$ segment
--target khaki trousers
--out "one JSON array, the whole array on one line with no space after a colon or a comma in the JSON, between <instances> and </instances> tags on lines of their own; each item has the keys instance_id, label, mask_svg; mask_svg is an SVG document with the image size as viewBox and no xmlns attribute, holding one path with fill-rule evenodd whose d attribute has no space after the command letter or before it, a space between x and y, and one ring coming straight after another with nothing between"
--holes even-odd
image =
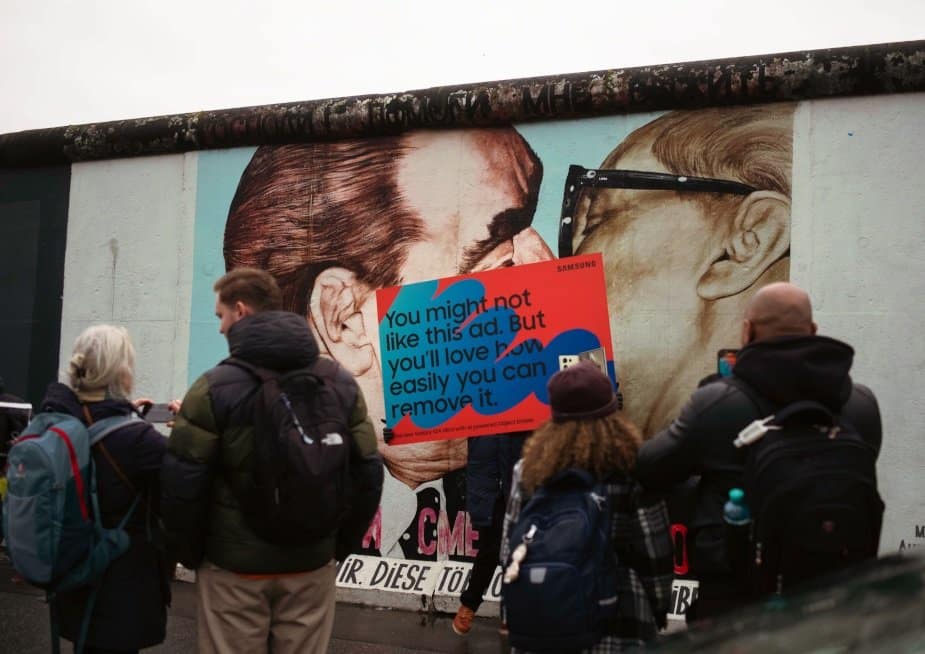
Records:
<instances>
[{"instance_id":1,"label":"khaki trousers","mask_svg":"<svg viewBox=\"0 0 925 654\"><path fill-rule=\"evenodd\" d=\"M272 652L276 654L325 654L332 631L335 606L335 564L333 560L321 568L310 572L265 579L249 579L206 562L197 572L198 598L198 650L200 654L214 654Z\"/></svg>"}]
</instances>

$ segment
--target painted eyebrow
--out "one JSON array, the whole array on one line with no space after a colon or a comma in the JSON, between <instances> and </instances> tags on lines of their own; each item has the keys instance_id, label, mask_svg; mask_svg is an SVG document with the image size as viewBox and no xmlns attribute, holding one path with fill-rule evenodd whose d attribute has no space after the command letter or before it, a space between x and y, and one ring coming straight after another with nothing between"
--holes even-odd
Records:
<instances>
[{"instance_id":1,"label":"painted eyebrow","mask_svg":"<svg viewBox=\"0 0 925 654\"><path fill-rule=\"evenodd\" d=\"M509 240L532 224L532 214L526 207L517 207L507 209L495 215L489 223L489 237L479 241L474 244L463 249L463 259L459 267L459 273L463 274L467 273L488 253L504 241Z\"/></svg>"}]
</instances>

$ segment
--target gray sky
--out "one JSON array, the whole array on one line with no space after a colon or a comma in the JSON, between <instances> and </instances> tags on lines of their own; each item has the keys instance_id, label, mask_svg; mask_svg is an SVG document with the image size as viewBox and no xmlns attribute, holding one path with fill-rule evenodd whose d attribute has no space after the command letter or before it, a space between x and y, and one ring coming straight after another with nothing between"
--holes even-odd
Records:
<instances>
[{"instance_id":1,"label":"gray sky","mask_svg":"<svg viewBox=\"0 0 925 654\"><path fill-rule=\"evenodd\" d=\"M0 132L203 110L423 88L441 85L832 47L925 39L925 0L731 0L651 0L578 3L573 0L472 0L452 2L437 0L336 0L0 0Z\"/></svg>"}]
</instances>

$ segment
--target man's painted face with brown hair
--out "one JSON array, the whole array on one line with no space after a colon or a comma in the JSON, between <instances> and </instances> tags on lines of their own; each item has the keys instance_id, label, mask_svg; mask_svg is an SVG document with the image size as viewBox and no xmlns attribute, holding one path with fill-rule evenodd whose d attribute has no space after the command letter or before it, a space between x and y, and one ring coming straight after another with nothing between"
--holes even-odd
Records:
<instances>
[{"instance_id":1,"label":"man's painted face with brown hair","mask_svg":"<svg viewBox=\"0 0 925 654\"><path fill-rule=\"evenodd\" d=\"M540 176L539 163L516 132L510 129L411 133L405 138L406 152L396 167L396 184L400 202L423 223L421 238L407 247L399 272L400 285L553 258L552 252L531 226ZM380 435L384 413L375 289L356 283L349 309L334 322L357 334L362 323L362 335L351 336L355 343L364 343L362 349L348 349L341 343L324 338L333 331L318 328L325 293L334 294L338 286L335 268L321 274L312 295L310 311L313 323L332 356L342 363L361 353L352 369L367 401L370 416ZM391 474L411 487L443 476L446 472L466 465L466 439L397 446L380 445Z\"/></svg>"}]
</instances>

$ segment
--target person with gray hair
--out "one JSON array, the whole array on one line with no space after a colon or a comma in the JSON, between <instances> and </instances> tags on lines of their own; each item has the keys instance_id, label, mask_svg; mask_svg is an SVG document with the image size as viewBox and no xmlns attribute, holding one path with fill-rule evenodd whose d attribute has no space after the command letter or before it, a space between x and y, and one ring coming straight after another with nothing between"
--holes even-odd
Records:
<instances>
[{"instance_id":1,"label":"person with gray hair","mask_svg":"<svg viewBox=\"0 0 925 654\"><path fill-rule=\"evenodd\" d=\"M131 541L128 552L113 561L103 576L90 619L85 652L132 652L164 642L166 628L166 608L170 599L168 568L164 555L152 541L151 530L158 517L158 477L167 441L151 424L139 419L125 423L92 448L102 525L106 528L116 527L138 497L138 504L125 526ZM50 384L38 412L57 412L70 414L88 425L105 418L131 415L137 412L129 398L135 386L135 352L128 331L122 327L102 324L89 327L77 337L61 381ZM85 587L57 594L55 601L63 637L76 643L90 590Z\"/></svg>"}]
</instances>

